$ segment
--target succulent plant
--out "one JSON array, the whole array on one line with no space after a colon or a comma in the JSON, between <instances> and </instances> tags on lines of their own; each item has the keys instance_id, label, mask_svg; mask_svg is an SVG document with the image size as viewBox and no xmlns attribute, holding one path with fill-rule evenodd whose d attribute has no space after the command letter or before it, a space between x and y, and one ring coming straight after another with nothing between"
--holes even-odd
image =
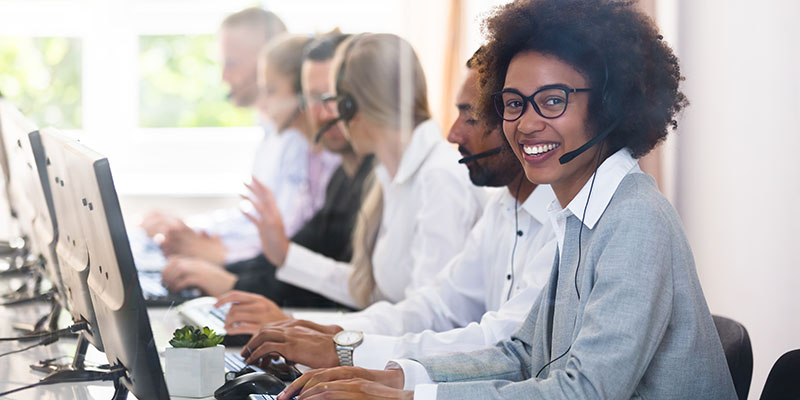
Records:
<instances>
[{"instance_id":1,"label":"succulent plant","mask_svg":"<svg viewBox=\"0 0 800 400\"><path fill-rule=\"evenodd\" d=\"M221 343L224 337L216 334L213 330L207 327L199 328L189 325L184 326L184 327L176 329L173 334L173 338L169 342L169 344L176 348L200 348L213 347Z\"/></svg>"}]
</instances>

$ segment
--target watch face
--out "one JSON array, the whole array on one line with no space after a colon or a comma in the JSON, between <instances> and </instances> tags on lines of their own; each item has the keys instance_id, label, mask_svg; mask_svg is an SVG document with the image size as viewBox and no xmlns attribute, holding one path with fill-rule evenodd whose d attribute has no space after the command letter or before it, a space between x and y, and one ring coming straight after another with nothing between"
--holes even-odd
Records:
<instances>
[{"instance_id":1,"label":"watch face","mask_svg":"<svg viewBox=\"0 0 800 400\"><path fill-rule=\"evenodd\" d=\"M338 333L334 338L335 343L341 346L350 346L354 345L358 343L362 340L363 333L359 331L349 331L345 330Z\"/></svg>"}]
</instances>

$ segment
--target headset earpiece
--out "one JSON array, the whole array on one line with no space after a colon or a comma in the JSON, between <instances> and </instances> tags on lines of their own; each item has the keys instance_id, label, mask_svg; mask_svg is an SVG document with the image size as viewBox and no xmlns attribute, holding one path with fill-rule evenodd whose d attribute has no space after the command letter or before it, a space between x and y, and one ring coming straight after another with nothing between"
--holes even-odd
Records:
<instances>
[{"instance_id":1,"label":"headset earpiece","mask_svg":"<svg viewBox=\"0 0 800 400\"><path fill-rule=\"evenodd\" d=\"M352 96L348 93L342 93L337 103L337 109L339 116L343 121L348 122L354 117L357 111L357 104Z\"/></svg>"},{"instance_id":2,"label":"headset earpiece","mask_svg":"<svg viewBox=\"0 0 800 400\"><path fill-rule=\"evenodd\" d=\"M341 82L344 76L345 69L351 50L359 39L360 35L353 38L348 44L343 55L341 65L337 74L336 85L337 97L339 98L337 102L337 110L339 114L339 119L347 123L353 118L358 110L357 103L351 94L348 93L341 90Z\"/></svg>"}]
</instances>

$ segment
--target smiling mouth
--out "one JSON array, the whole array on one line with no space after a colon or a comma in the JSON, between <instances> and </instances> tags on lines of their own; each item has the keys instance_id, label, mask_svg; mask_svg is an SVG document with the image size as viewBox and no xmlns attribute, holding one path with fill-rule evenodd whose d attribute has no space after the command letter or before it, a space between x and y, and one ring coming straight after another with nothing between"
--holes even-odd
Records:
<instances>
[{"instance_id":1,"label":"smiling mouth","mask_svg":"<svg viewBox=\"0 0 800 400\"><path fill-rule=\"evenodd\" d=\"M552 151L561 145L557 143L548 143L550 144L536 145L522 145L523 152L530 156L538 156Z\"/></svg>"}]
</instances>

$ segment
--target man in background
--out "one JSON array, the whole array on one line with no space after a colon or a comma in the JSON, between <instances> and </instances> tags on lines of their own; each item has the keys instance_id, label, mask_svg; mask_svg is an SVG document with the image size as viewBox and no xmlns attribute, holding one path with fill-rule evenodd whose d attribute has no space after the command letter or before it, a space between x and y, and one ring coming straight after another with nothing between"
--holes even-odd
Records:
<instances>
[{"instance_id":1,"label":"man in background","mask_svg":"<svg viewBox=\"0 0 800 400\"><path fill-rule=\"evenodd\" d=\"M259 253L260 244L257 232L238 210L220 210L215 213L196 218L193 229L181 219L158 211L150 212L141 223L145 233L159 244L165 256L181 255L197 257L219 265L229 261L235 261L251 257ZM256 7L243 10L229 16L222 22L219 34L222 62L222 79L229 87L228 99L238 107L254 107L258 96L258 60L262 48L272 39L286 33L286 26L278 16L271 12ZM270 154L274 154L280 144L272 123L259 116L259 124L264 127L265 135L258 145L251 174L260 179L270 175L268 159Z\"/></svg>"}]
</instances>

